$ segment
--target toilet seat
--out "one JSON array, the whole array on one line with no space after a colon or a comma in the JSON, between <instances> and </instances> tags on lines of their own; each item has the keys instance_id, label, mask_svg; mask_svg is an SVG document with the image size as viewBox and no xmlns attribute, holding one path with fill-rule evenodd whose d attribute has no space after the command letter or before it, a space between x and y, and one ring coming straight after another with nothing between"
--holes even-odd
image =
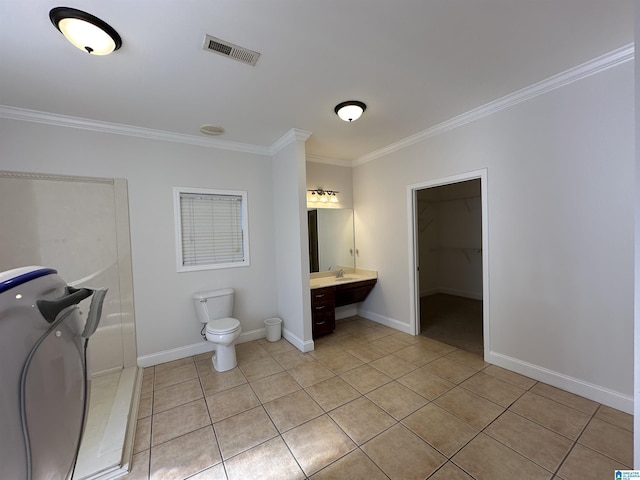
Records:
<instances>
[{"instance_id":1,"label":"toilet seat","mask_svg":"<svg viewBox=\"0 0 640 480\"><path fill-rule=\"evenodd\" d=\"M231 333L237 330L240 326L240 322L234 318L229 317L210 321L206 324L206 332L211 334L218 335L224 334Z\"/></svg>"}]
</instances>

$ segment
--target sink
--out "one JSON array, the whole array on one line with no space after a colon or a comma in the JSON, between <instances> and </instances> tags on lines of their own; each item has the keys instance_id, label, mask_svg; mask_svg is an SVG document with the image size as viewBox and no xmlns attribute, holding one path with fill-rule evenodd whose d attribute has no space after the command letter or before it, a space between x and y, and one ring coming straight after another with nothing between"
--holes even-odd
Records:
<instances>
[{"instance_id":1,"label":"sink","mask_svg":"<svg viewBox=\"0 0 640 480\"><path fill-rule=\"evenodd\" d=\"M355 280L355 277L344 276L344 277L339 278L335 278L335 281L338 282L350 281Z\"/></svg>"}]
</instances>

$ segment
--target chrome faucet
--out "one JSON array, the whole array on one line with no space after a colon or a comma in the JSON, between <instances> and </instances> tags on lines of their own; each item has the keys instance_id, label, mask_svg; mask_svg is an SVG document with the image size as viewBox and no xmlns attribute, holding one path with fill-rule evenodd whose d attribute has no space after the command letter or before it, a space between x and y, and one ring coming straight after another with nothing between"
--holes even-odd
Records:
<instances>
[{"instance_id":1,"label":"chrome faucet","mask_svg":"<svg viewBox=\"0 0 640 480\"><path fill-rule=\"evenodd\" d=\"M343 270L342 268L338 270L337 269L335 278L343 278L344 276L344 268Z\"/></svg>"}]
</instances>

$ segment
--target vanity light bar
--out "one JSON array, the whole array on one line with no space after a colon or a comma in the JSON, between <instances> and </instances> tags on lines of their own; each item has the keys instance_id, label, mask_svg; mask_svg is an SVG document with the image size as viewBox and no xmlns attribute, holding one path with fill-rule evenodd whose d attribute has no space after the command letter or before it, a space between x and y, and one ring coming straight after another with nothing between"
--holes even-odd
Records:
<instances>
[{"instance_id":1,"label":"vanity light bar","mask_svg":"<svg viewBox=\"0 0 640 480\"><path fill-rule=\"evenodd\" d=\"M316 202L320 201L326 203L326 202L337 203L338 201L336 194L340 192L332 190L325 190L319 187L320 188L309 190L307 191L312 193L311 194L309 202Z\"/></svg>"}]
</instances>

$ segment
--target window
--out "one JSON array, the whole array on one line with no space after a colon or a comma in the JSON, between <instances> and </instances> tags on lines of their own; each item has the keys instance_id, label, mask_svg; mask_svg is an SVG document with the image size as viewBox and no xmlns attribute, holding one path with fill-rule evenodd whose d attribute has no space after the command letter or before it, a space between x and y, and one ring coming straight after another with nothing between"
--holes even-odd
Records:
<instances>
[{"instance_id":1,"label":"window","mask_svg":"<svg viewBox=\"0 0 640 480\"><path fill-rule=\"evenodd\" d=\"M179 272L209 269L249 266L247 206L247 192L191 188L174 187L174 205L176 224L177 268Z\"/></svg>"}]
</instances>

